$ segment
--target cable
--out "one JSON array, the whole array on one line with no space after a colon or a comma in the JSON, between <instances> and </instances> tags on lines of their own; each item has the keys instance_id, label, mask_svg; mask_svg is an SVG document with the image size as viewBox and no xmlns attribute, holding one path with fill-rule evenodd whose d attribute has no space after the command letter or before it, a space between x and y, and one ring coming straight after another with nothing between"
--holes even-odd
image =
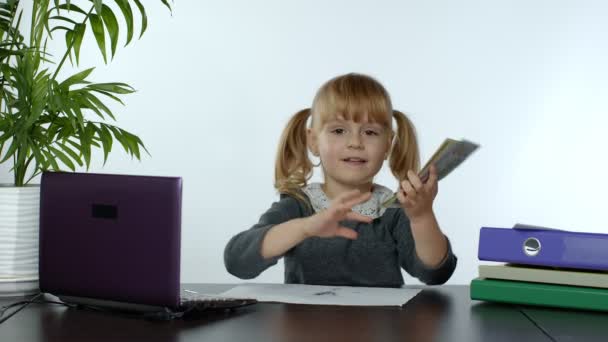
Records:
<instances>
[{"instance_id":1,"label":"cable","mask_svg":"<svg viewBox=\"0 0 608 342\"><path fill-rule=\"evenodd\" d=\"M32 303L39 297L43 295L42 293L39 293L31 299L26 301L22 301L10 304L1 308L0 315L0 324L1 324ZM3 317L5 312L10 308L20 305L22 306L18 308L18 309L14 311L9 315L5 317Z\"/></svg>"},{"instance_id":2,"label":"cable","mask_svg":"<svg viewBox=\"0 0 608 342\"><path fill-rule=\"evenodd\" d=\"M518 311L519 311L538 328L539 328L544 335L548 337L551 341L555 342L556 340L550 335L548 331L541 326L528 315L521 306L518 306Z\"/></svg>"}]
</instances>

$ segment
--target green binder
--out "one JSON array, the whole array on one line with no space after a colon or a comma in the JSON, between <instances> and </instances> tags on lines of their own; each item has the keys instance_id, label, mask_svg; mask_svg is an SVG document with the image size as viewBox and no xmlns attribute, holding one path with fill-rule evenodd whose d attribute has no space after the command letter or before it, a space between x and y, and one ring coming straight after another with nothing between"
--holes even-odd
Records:
<instances>
[{"instance_id":1,"label":"green binder","mask_svg":"<svg viewBox=\"0 0 608 342\"><path fill-rule=\"evenodd\" d=\"M476 278L471 281L470 291L471 299L476 300L510 303L516 304L533 305L578 309L604 311L608 311L608 289L574 286L539 283L535 283L516 281Z\"/></svg>"}]
</instances>

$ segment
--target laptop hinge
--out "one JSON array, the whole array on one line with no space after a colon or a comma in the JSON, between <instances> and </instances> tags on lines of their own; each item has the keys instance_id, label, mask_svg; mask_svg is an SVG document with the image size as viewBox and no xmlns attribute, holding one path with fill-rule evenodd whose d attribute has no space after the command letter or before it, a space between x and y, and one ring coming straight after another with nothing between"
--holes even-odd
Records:
<instances>
[{"instance_id":1,"label":"laptop hinge","mask_svg":"<svg viewBox=\"0 0 608 342\"><path fill-rule=\"evenodd\" d=\"M166 309L162 306L147 305L123 302L101 299L83 297L73 296L57 295L58 298L67 303L81 304L84 305L95 306L118 310L140 312L155 312Z\"/></svg>"}]
</instances>

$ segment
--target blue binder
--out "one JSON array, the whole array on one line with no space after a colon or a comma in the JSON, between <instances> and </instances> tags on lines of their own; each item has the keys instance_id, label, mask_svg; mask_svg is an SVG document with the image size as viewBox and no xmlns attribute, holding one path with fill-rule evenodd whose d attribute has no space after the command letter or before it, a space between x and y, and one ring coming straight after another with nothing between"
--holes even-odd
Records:
<instances>
[{"instance_id":1,"label":"blue binder","mask_svg":"<svg viewBox=\"0 0 608 342\"><path fill-rule=\"evenodd\" d=\"M517 226L513 228L504 228L482 227L480 231L478 254L479 260L504 262L518 264L566 268L597 270L608 270L608 234L588 233L559 230L530 226Z\"/></svg>"}]
</instances>

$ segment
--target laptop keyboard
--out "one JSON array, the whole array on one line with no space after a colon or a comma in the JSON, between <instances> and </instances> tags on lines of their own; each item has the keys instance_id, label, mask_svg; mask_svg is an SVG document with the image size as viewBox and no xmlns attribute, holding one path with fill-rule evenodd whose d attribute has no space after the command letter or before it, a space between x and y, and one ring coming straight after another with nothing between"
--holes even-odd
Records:
<instances>
[{"instance_id":1,"label":"laptop keyboard","mask_svg":"<svg viewBox=\"0 0 608 342\"><path fill-rule=\"evenodd\" d=\"M211 295L201 294L197 292L189 290L183 290L181 299L180 300L180 309L190 311L208 311L227 310L250 305L257 303L257 300L246 298L234 298Z\"/></svg>"}]
</instances>

